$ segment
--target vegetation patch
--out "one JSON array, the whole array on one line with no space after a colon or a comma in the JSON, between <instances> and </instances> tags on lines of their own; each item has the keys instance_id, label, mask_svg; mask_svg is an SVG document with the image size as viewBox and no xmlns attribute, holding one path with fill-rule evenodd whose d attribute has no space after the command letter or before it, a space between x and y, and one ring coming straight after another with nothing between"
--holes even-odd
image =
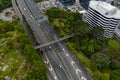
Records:
<instances>
[{"instance_id":1,"label":"vegetation patch","mask_svg":"<svg viewBox=\"0 0 120 80\"><path fill-rule=\"evenodd\" d=\"M8 79L15 80L21 79L22 80L37 80L35 79L40 80L44 80L48 79L46 77L46 70L47 70L45 66L41 60L39 56L34 49L31 43L31 42L26 34L23 29L23 28L18 20L15 21L11 23L9 22L0 21L0 80Z\"/></svg>"},{"instance_id":2,"label":"vegetation patch","mask_svg":"<svg viewBox=\"0 0 120 80\"><path fill-rule=\"evenodd\" d=\"M6 11L5 16L9 17L13 14L11 12L7 12Z\"/></svg>"},{"instance_id":3,"label":"vegetation patch","mask_svg":"<svg viewBox=\"0 0 120 80\"><path fill-rule=\"evenodd\" d=\"M104 32L102 28L98 26L97 25L94 29L90 29L89 25L86 23L82 21L82 16L78 13L74 13L70 11L61 10L61 9L52 7L54 8L52 8L46 11L46 15L47 15L49 20L53 27L56 31L61 37L72 34L74 34L76 35L68 40L70 41L66 41L66 45L67 44L69 48L72 52L78 59L83 65L91 76L92 76L94 80L120 80L119 78L120 70L119 72L120 66L120 40L115 37L111 38L112 39L107 39L103 37Z\"/></svg>"}]
</instances>

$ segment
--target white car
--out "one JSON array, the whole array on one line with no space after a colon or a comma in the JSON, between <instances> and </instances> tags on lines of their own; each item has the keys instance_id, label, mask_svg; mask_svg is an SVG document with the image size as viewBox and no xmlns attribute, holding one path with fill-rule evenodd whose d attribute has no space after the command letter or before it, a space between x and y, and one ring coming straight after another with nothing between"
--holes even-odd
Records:
<instances>
[{"instance_id":1,"label":"white car","mask_svg":"<svg viewBox=\"0 0 120 80\"><path fill-rule=\"evenodd\" d=\"M26 8L23 9L26 10Z\"/></svg>"},{"instance_id":2,"label":"white car","mask_svg":"<svg viewBox=\"0 0 120 80\"><path fill-rule=\"evenodd\" d=\"M31 18L34 16L30 15L30 19Z\"/></svg>"},{"instance_id":3,"label":"white car","mask_svg":"<svg viewBox=\"0 0 120 80\"><path fill-rule=\"evenodd\" d=\"M60 68L63 68L61 67L63 66L59 65Z\"/></svg>"},{"instance_id":4,"label":"white car","mask_svg":"<svg viewBox=\"0 0 120 80\"><path fill-rule=\"evenodd\" d=\"M51 46L49 46L49 49L51 49Z\"/></svg>"},{"instance_id":5,"label":"white car","mask_svg":"<svg viewBox=\"0 0 120 80\"><path fill-rule=\"evenodd\" d=\"M66 49L62 48L63 51Z\"/></svg>"}]
</instances>

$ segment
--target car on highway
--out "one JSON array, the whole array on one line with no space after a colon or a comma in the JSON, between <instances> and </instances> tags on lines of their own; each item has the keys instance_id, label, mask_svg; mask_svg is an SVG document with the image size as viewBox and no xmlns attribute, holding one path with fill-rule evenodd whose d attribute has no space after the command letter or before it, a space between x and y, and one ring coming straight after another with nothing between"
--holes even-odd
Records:
<instances>
[{"instance_id":1,"label":"car on highway","mask_svg":"<svg viewBox=\"0 0 120 80\"><path fill-rule=\"evenodd\" d=\"M51 49L51 46L49 46L49 49Z\"/></svg>"},{"instance_id":2,"label":"car on highway","mask_svg":"<svg viewBox=\"0 0 120 80\"><path fill-rule=\"evenodd\" d=\"M63 51L66 49L62 48Z\"/></svg>"},{"instance_id":3,"label":"car on highway","mask_svg":"<svg viewBox=\"0 0 120 80\"><path fill-rule=\"evenodd\" d=\"M34 16L30 15L30 19L31 18Z\"/></svg>"},{"instance_id":4,"label":"car on highway","mask_svg":"<svg viewBox=\"0 0 120 80\"><path fill-rule=\"evenodd\" d=\"M23 9L26 10L26 8Z\"/></svg>"},{"instance_id":5,"label":"car on highway","mask_svg":"<svg viewBox=\"0 0 120 80\"><path fill-rule=\"evenodd\" d=\"M60 68L63 68L61 67L63 66L59 65Z\"/></svg>"}]
</instances>

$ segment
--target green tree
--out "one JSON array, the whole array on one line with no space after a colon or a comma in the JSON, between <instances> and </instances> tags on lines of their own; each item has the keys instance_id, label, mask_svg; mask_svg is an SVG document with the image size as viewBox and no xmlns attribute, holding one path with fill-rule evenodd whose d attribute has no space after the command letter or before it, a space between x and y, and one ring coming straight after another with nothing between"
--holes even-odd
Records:
<instances>
[{"instance_id":1,"label":"green tree","mask_svg":"<svg viewBox=\"0 0 120 80\"><path fill-rule=\"evenodd\" d=\"M108 42L108 46L113 49L117 49L120 48L119 46L120 46L118 41L114 39L112 40L111 38Z\"/></svg>"},{"instance_id":2,"label":"green tree","mask_svg":"<svg viewBox=\"0 0 120 80\"><path fill-rule=\"evenodd\" d=\"M37 54L32 45L28 44L26 44L24 48L24 56L25 54L27 58L32 62L34 61L32 60L38 60L38 56L35 54Z\"/></svg>"},{"instance_id":3,"label":"green tree","mask_svg":"<svg viewBox=\"0 0 120 80\"><path fill-rule=\"evenodd\" d=\"M40 61L34 61L34 63L31 68L31 71L26 78L26 80L47 80L46 74L46 70L47 70L43 63Z\"/></svg>"},{"instance_id":4,"label":"green tree","mask_svg":"<svg viewBox=\"0 0 120 80\"><path fill-rule=\"evenodd\" d=\"M9 37L6 39L7 43L6 44L9 49L13 49L13 42L14 42L11 37Z\"/></svg>"},{"instance_id":5,"label":"green tree","mask_svg":"<svg viewBox=\"0 0 120 80\"><path fill-rule=\"evenodd\" d=\"M110 76L110 80L120 80L120 69L116 70L115 70L111 72Z\"/></svg>"},{"instance_id":6,"label":"green tree","mask_svg":"<svg viewBox=\"0 0 120 80\"><path fill-rule=\"evenodd\" d=\"M82 36L90 31L90 27L89 27L88 23L83 22L83 21L78 20L76 21L74 26L72 26L73 28L74 33L76 33Z\"/></svg>"},{"instance_id":7,"label":"green tree","mask_svg":"<svg viewBox=\"0 0 120 80\"><path fill-rule=\"evenodd\" d=\"M109 67L109 66L111 62L109 57L105 55L104 55L101 53L96 53L92 55L90 59L91 61L97 65L97 67L103 69L101 68L105 68Z\"/></svg>"},{"instance_id":8,"label":"green tree","mask_svg":"<svg viewBox=\"0 0 120 80\"><path fill-rule=\"evenodd\" d=\"M111 62L111 68L114 69L120 69L120 61L115 59L112 59Z\"/></svg>"},{"instance_id":9,"label":"green tree","mask_svg":"<svg viewBox=\"0 0 120 80\"><path fill-rule=\"evenodd\" d=\"M101 27L97 26L95 27L90 31L90 35L94 37L95 38L100 39L104 39L104 31Z\"/></svg>"},{"instance_id":10,"label":"green tree","mask_svg":"<svg viewBox=\"0 0 120 80\"><path fill-rule=\"evenodd\" d=\"M22 49L24 49L26 44L31 44L30 40L27 35L28 34L22 33L18 33L17 38L18 43L19 42Z\"/></svg>"},{"instance_id":11,"label":"green tree","mask_svg":"<svg viewBox=\"0 0 120 80\"><path fill-rule=\"evenodd\" d=\"M83 53L89 58L95 53L100 51L100 46L95 39L93 39L89 40L89 38L85 38L81 41L80 42L80 46Z\"/></svg>"},{"instance_id":12,"label":"green tree","mask_svg":"<svg viewBox=\"0 0 120 80\"><path fill-rule=\"evenodd\" d=\"M9 37L13 37L14 33L13 31L8 31L10 32L6 32L6 35Z\"/></svg>"},{"instance_id":13,"label":"green tree","mask_svg":"<svg viewBox=\"0 0 120 80\"><path fill-rule=\"evenodd\" d=\"M111 48L109 49L108 50L108 56L109 56L113 59L115 59L120 60L120 49L115 49Z\"/></svg>"},{"instance_id":14,"label":"green tree","mask_svg":"<svg viewBox=\"0 0 120 80\"><path fill-rule=\"evenodd\" d=\"M6 8L12 6L11 1L12 0L0 0L0 11L1 11Z\"/></svg>"},{"instance_id":15,"label":"green tree","mask_svg":"<svg viewBox=\"0 0 120 80\"><path fill-rule=\"evenodd\" d=\"M101 75L101 79L99 80L110 80L109 77L110 79L110 75L107 73L105 73Z\"/></svg>"},{"instance_id":16,"label":"green tree","mask_svg":"<svg viewBox=\"0 0 120 80\"><path fill-rule=\"evenodd\" d=\"M46 15L50 18L68 18L71 13L68 12L62 9L54 7L51 8L46 11Z\"/></svg>"},{"instance_id":17,"label":"green tree","mask_svg":"<svg viewBox=\"0 0 120 80\"><path fill-rule=\"evenodd\" d=\"M90 31L90 27L89 27L88 23L87 23L83 21L82 22L82 18L81 14L77 13L73 13L72 16L73 14L73 18L70 22L70 24L73 30L72 29L73 33L74 33L78 34L82 36Z\"/></svg>"}]
</instances>

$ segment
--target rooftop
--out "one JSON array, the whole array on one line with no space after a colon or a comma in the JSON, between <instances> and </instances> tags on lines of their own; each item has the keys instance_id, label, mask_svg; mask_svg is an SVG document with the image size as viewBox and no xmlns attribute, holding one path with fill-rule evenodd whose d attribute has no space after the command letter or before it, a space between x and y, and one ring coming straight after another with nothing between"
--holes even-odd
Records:
<instances>
[{"instance_id":1,"label":"rooftop","mask_svg":"<svg viewBox=\"0 0 120 80\"><path fill-rule=\"evenodd\" d=\"M120 19L120 10L117 8L105 2L101 1L90 1L90 2L89 6L103 15L110 18L115 18Z\"/></svg>"}]
</instances>

